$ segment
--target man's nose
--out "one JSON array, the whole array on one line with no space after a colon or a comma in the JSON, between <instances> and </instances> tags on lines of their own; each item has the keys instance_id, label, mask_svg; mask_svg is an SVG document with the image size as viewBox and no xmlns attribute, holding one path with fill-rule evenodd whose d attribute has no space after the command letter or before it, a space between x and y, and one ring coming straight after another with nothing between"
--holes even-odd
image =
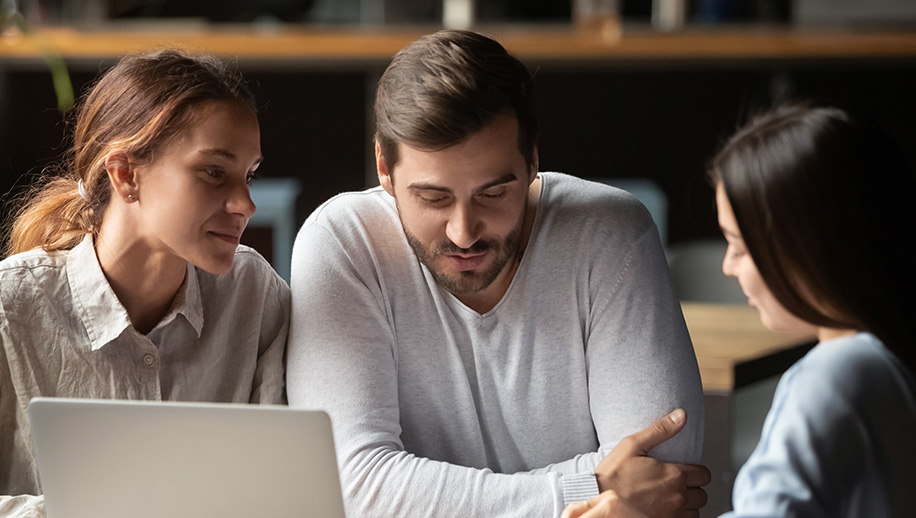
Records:
<instances>
[{"instance_id":1,"label":"man's nose","mask_svg":"<svg viewBox=\"0 0 916 518\"><path fill-rule=\"evenodd\" d=\"M447 223L446 232L448 238L457 246L465 249L469 248L479 240L482 232L482 222L473 211L465 205L457 205Z\"/></svg>"}]
</instances>

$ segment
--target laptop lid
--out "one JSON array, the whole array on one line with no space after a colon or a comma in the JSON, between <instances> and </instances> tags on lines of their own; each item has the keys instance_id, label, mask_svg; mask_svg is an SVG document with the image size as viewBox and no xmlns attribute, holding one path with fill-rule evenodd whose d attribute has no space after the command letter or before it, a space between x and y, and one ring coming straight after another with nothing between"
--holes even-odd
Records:
<instances>
[{"instance_id":1,"label":"laptop lid","mask_svg":"<svg viewBox=\"0 0 916 518\"><path fill-rule=\"evenodd\" d=\"M343 518L344 514L330 420L324 412L260 405L34 398L29 405L31 428L48 518L244 517L258 516L289 517L315 516Z\"/></svg>"}]
</instances>

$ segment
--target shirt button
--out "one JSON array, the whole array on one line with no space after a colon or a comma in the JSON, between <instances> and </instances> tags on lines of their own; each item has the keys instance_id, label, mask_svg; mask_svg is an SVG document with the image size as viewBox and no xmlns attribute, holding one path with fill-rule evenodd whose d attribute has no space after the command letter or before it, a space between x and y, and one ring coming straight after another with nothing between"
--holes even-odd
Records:
<instances>
[{"instance_id":1,"label":"shirt button","mask_svg":"<svg viewBox=\"0 0 916 518\"><path fill-rule=\"evenodd\" d=\"M146 366L151 366L154 364L155 360L154 356L150 354L146 354L143 358L143 361Z\"/></svg>"}]
</instances>

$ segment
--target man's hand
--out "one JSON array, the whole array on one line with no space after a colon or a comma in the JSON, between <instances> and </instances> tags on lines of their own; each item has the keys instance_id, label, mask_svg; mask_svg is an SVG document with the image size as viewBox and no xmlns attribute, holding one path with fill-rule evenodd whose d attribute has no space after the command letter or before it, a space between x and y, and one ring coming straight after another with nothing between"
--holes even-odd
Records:
<instances>
[{"instance_id":1,"label":"man's hand","mask_svg":"<svg viewBox=\"0 0 916 518\"><path fill-rule=\"evenodd\" d=\"M609 490L602 493L598 496L586 501L577 502L569 505L564 511L561 518L648 518L648 517L623 499L616 492Z\"/></svg>"},{"instance_id":2,"label":"man's hand","mask_svg":"<svg viewBox=\"0 0 916 518\"><path fill-rule=\"evenodd\" d=\"M600 491L611 490L643 513L653 518L678 518L697 517L699 508L706 504L707 497L701 486L708 484L712 477L706 466L677 463L664 463L647 456L648 450L675 436L683 427L686 421L686 414L682 409L678 409L641 431L626 437L601 461L595 471Z\"/></svg>"}]
</instances>

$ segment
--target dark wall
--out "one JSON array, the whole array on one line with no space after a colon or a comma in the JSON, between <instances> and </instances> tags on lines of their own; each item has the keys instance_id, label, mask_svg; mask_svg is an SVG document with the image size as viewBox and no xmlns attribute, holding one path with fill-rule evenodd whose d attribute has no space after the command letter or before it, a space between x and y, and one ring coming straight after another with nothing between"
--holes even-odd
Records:
<instances>
[{"instance_id":1,"label":"dark wall","mask_svg":"<svg viewBox=\"0 0 916 518\"><path fill-rule=\"evenodd\" d=\"M299 177L303 183L297 210L300 222L326 199L343 191L358 190L364 187L367 150L366 129L365 76L360 73L250 73L245 75L252 81L262 105L260 115L264 161L259 170L265 177Z\"/></svg>"},{"instance_id":2,"label":"dark wall","mask_svg":"<svg viewBox=\"0 0 916 518\"><path fill-rule=\"evenodd\" d=\"M715 217L713 193L705 178L705 165L720 145L746 117L780 99L817 99L871 114L883 123L916 162L916 62L824 63L810 62L806 63L768 63L721 66L704 65L623 70L587 71L537 69L536 84L542 130L539 152L542 170L557 170L584 177L649 178L657 182L667 195L669 205L668 242L720 236Z\"/></svg>"},{"instance_id":3,"label":"dark wall","mask_svg":"<svg viewBox=\"0 0 916 518\"><path fill-rule=\"evenodd\" d=\"M253 72L246 73L259 101L263 162L258 171L265 177L297 177L302 179L303 187L298 206L300 222L324 200L342 191L361 189L364 184L366 145L365 129L366 109L364 100L365 77L362 73ZM37 176L45 166L58 160L68 147L67 118L58 113L49 74L39 71L9 71L5 76L6 86L0 89L0 194L20 190ZM96 76L94 72L77 71L71 73L75 89L80 92ZM8 195L3 198L3 215L9 212Z\"/></svg>"},{"instance_id":4,"label":"dark wall","mask_svg":"<svg viewBox=\"0 0 916 518\"><path fill-rule=\"evenodd\" d=\"M757 71L684 71L678 72L643 70L642 71L541 74L537 76L543 129L540 151L542 170L558 170L583 177L648 178L658 183L667 196L669 205L668 237L671 242L710 234L711 206L707 186L702 174L706 162L724 133L735 126L736 117L746 102L766 99L767 74Z\"/></svg>"},{"instance_id":5,"label":"dark wall","mask_svg":"<svg viewBox=\"0 0 916 518\"><path fill-rule=\"evenodd\" d=\"M746 114L781 97L817 97L874 113L898 138L912 156L916 147L916 63L904 61L867 62L743 63L602 68L598 66L554 67L533 63L542 130L540 145L541 169L562 171L585 177L646 177L655 180L667 194L669 205L669 243L692 239L717 236L712 193L703 176L705 164L720 143ZM327 72L285 70L247 72L261 102L262 148L266 160L260 171L266 176L291 176L301 178L303 187L298 206L299 222L324 200L341 191L363 188L370 151L366 100L372 91L371 80L379 71ZM0 92L0 192L7 192L24 173L38 170L63 152L65 125L57 112L48 74L41 70L9 71ZM78 89L95 75L91 70L72 74Z\"/></svg>"}]
</instances>

